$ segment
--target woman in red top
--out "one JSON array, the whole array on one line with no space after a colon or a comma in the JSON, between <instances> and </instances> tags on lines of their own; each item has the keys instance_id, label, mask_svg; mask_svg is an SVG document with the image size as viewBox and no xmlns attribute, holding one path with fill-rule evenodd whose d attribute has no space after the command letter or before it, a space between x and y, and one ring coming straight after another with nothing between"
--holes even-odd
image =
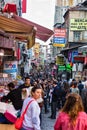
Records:
<instances>
[{"instance_id":1,"label":"woman in red top","mask_svg":"<svg viewBox=\"0 0 87 130\"><path fill-rule=\"evenodd\" d=\"M54 126L54 130L87 130L87 115L84 111L82 100L80 96L81 95L79 95L75 93L72 93L68 95L64 106L59 114Z\"/></svg>"}]
</instances>

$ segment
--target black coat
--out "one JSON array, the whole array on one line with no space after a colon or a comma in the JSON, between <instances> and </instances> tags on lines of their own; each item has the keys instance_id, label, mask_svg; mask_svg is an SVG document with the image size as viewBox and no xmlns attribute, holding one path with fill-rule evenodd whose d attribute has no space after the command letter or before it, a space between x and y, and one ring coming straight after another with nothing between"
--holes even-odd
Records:
<instances>
[{"instance_id":1,"label":"black coat","mask_svg":"<svg viewBox=\"0 0 87 130\"><path fill-rule=\"evenodd\" d=\"M22 109L23 102L22 98L22 94L21 89L17 88L17 89L12 90L6 95L8 96L4 96L2 99L2 101L5 101L10 100L11 101L13 105L16 110Z\"/></svg>"}]
</instances>

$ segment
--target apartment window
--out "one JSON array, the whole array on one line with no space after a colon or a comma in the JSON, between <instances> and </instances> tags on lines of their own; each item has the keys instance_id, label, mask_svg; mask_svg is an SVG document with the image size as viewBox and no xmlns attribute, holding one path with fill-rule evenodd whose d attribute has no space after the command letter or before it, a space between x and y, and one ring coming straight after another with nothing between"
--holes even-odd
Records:
<instances>
[{"instance_id":1,"label":"apartment window","mask_svg":"<svg viewBox=\"0 0 87 130\"><path fill-rule=\"evenodd\" d=\"M74 31L74 41L79 41L80 39L81 32L79 31Z\"/></svg>"}]
</instances>

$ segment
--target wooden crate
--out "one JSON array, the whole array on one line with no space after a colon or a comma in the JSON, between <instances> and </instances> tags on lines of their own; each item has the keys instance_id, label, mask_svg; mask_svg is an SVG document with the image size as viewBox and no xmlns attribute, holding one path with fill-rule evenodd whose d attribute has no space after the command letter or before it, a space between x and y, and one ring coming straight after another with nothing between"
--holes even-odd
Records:
<instances>
[{"instance_id":1,"label":"wooden crate","mask_svg":"<svg viewBox=\"0 0 87 130\"><path fill-rule=\"evenodd\" d=\"M16 129L15 129L14 125L6 124L0 124L0 130L18 130Z\"/></svg>"}]
</instances>

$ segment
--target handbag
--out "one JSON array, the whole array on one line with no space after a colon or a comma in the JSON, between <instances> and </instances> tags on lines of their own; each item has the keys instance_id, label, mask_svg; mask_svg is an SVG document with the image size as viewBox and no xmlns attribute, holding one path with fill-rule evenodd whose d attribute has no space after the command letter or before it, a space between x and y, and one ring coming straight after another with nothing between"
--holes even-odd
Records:
<instances>
[{"instance_id":1,"label":"handbag","mask_svg":"<svg viewBox=\"0 0 87 130\"><path fill-rule=\"evenodd\" d=\"M21 116L18 118L17 119L15 122L15 127L16 129L20 129L22 126L24 118L24 116L28 108L28 107L32 101L33 101L35 100L31 100L28 104Z\"/></svg>"}]
</instances>

